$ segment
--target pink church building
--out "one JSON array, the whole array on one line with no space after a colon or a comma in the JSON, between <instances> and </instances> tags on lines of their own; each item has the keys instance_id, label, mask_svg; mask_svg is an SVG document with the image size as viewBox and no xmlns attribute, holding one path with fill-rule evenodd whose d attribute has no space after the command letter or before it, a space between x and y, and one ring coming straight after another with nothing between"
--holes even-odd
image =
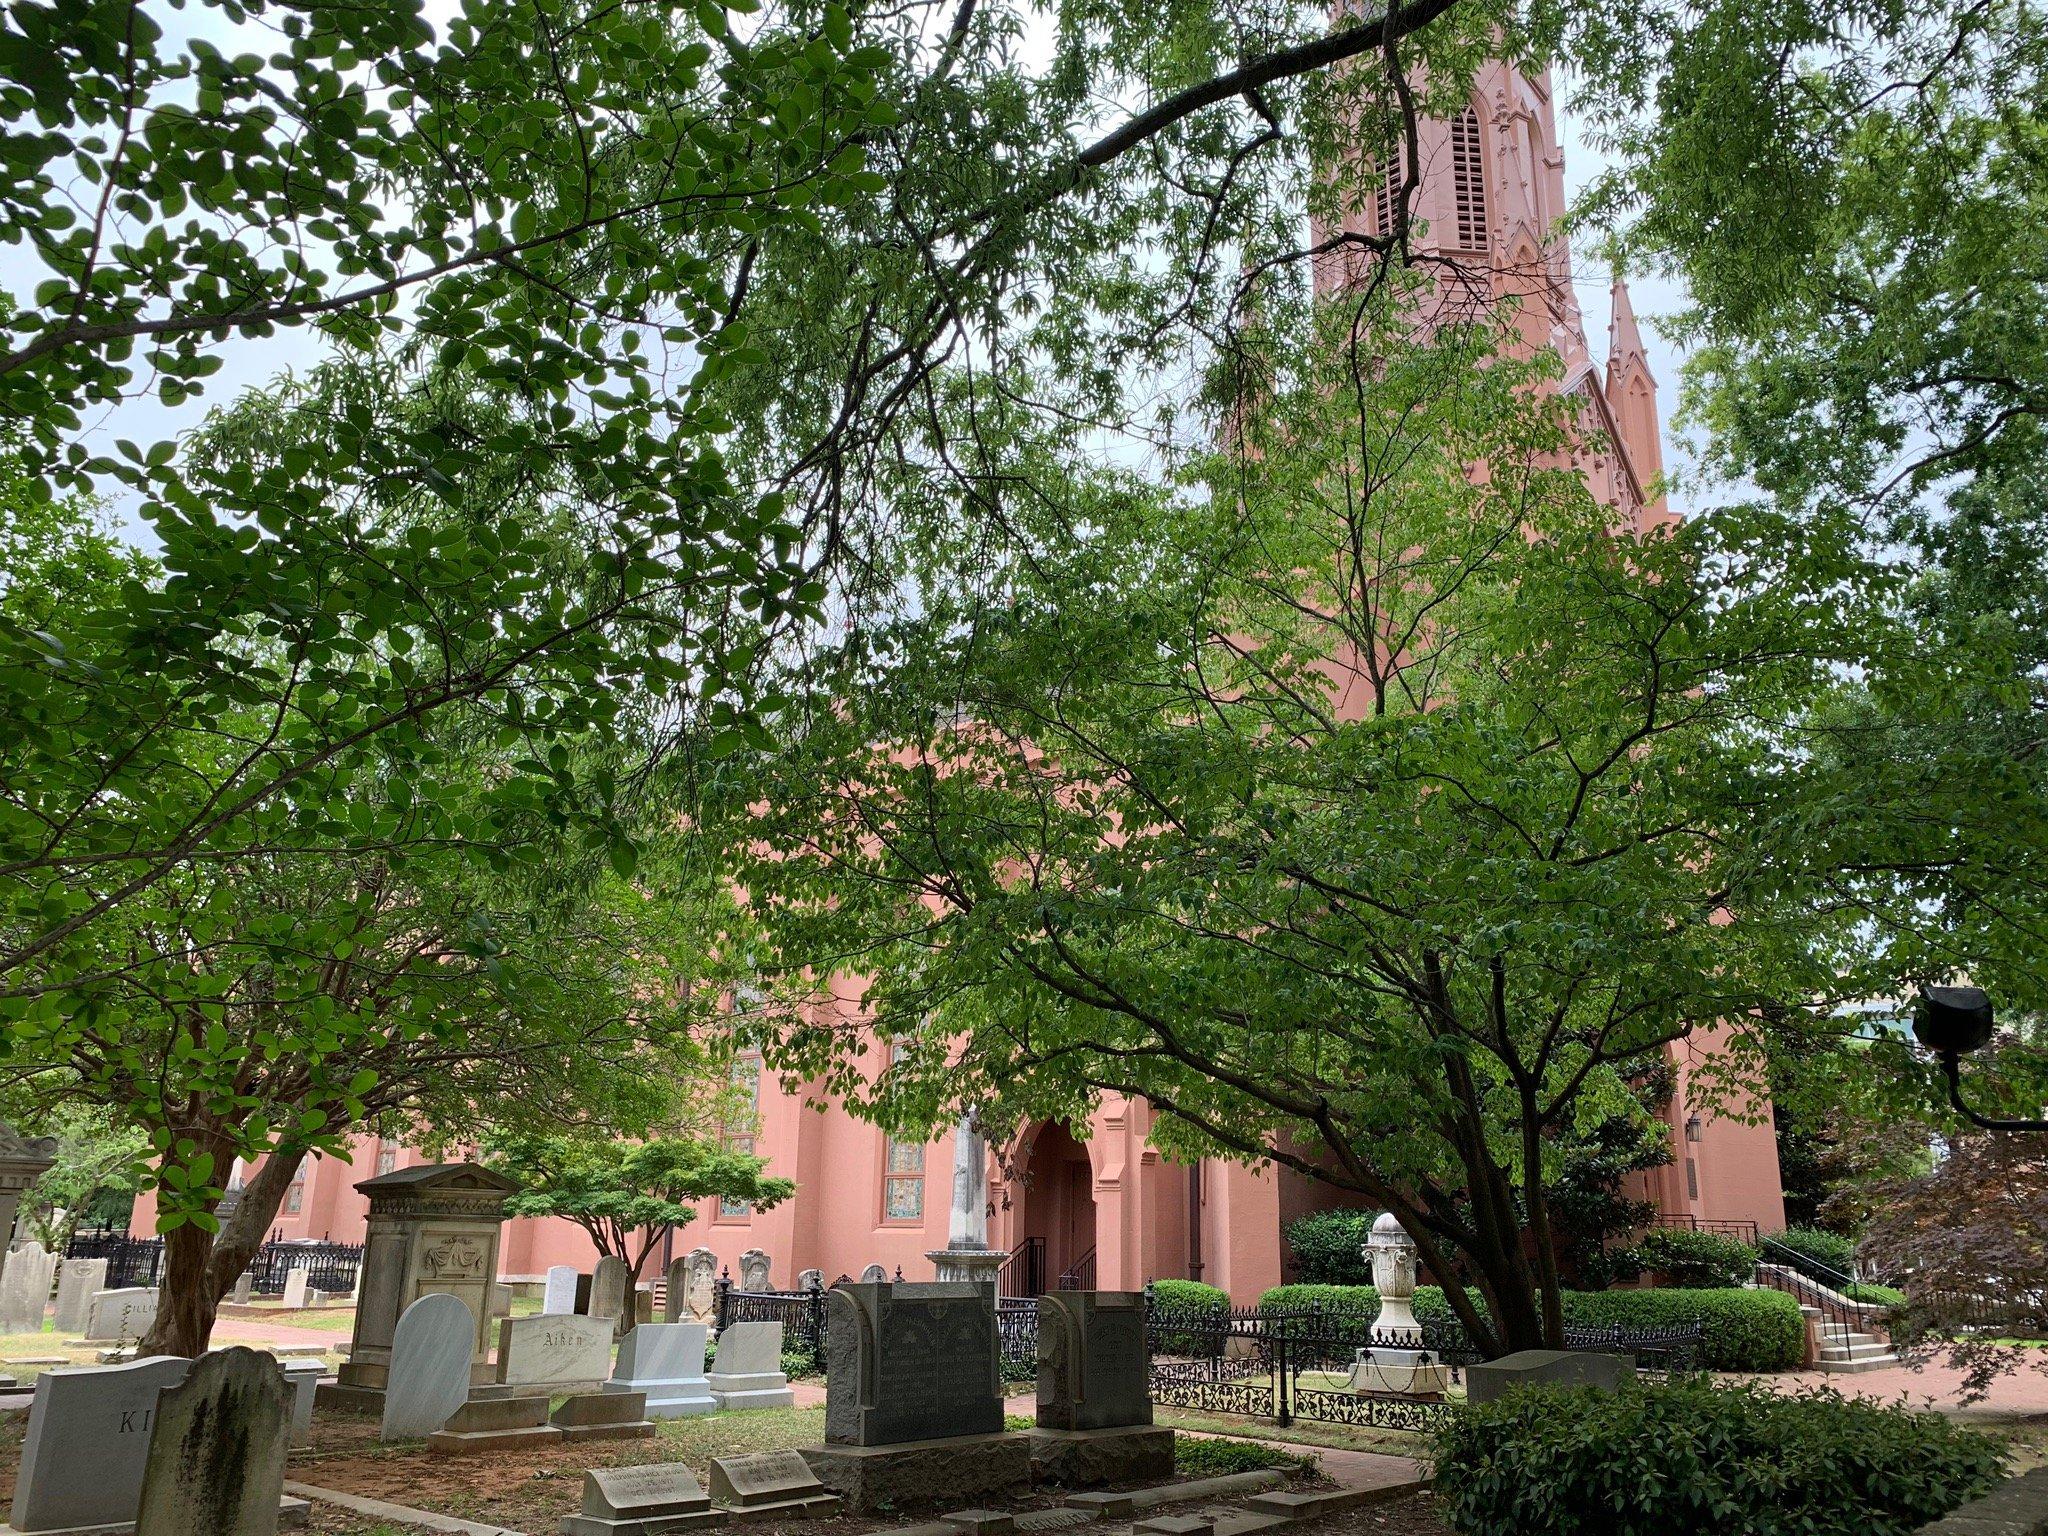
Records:
<instances>
[{"instance_id":1,"label":"pink church building","mask_svg":"<svg viewBox=\"0 0 2048 1536\"><path fill-rule=\"evenodd\" d=\"M1470 293L1515 297L1523 345L1556 349L1582 429L1578 467L1619 520L1644 529L1672 519L1658 486L1662 465L1656 390L1624 284L1616 281L1604 367L1593 360L1572 286L1571 251L1556 230L1566 202L1550 79L1494 64L1481 72L1469 106L1453 120L1422 125L1414 242ZM1333 1191L1278 1166L1172 1162L1151 1146L1152 1112L1146 1102L1110 1096L1083 1126L1040 1123L990 1158L991 1244L1012 1253L1004 1290L1024 1295L1068 1277L1085 1286L1129 1290L1157 1278L1194 1278L1222 1287L1242 1306L1288 1277L1282 1227L1296 1216L1344 1202ZM737 1276L741 1253L758 1248L771 1258L771 1284L788 1288L806 1268L832 1279L876 1263L911 1280L932 1277L928 1252L946 1246L954 1151L951 1131L924 1145L899 1142L837 1107L807 1108L824 1096L817 1084L782 1080L755 1059L739 1065L759 1112L752 1143L773 1173L795 1179L797 1195L770 1212L709 1202L647 1267L651 1280L667 1258L704 1244ZM1677 1087L1668 1109L1673 1164L1636 1181L1665 1219L1778 1230L1785 1224L1778 1161L1769 1116L1722 1117L1688 1098L1688 1069L1716 1044L1709 1032L1673 1048ZM366 1137L353 1144L353 1161L310 1159L277 1219L283 1237L361 1241L368 1205L355 1182L427 1159L396 1143ZM522 1219L507 1224L500 1262L505 1278L533 1278L560 1262L588 1269L596 1257L587 1238L567 1221ZM1392 204L1385 191L1358 212L1360 231L1383 235ZM1316 279L1326 293L1348 282L1347 255L1326 257ZM835 1006L857 1017L859 989L846 981ZM145 1200L136 1228L147 1232L153 1214Z\"/></svg>"}]
</instances>

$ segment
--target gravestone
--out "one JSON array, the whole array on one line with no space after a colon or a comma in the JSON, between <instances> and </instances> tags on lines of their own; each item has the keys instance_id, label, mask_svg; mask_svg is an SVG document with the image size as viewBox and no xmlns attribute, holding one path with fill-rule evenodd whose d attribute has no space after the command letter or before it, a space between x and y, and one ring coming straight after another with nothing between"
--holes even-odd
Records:
<instances>
[{"instance_id":1,"label":"gravestone","mask_svg":"<svg viewBox=\"0 0 2048 1536\"><path fill-rule=\"evenodd\" d=\"M823 1273L821 1269L811 1268L800 1271L797 1280L797 1289L801 1291L823 1288Z\"/></svg>"},{"instance_id":2,"label":"gravestone","mask_svg":"<svg viewBox=\"0 0 2048 1536\"><path fill-rule=\"evenodd\" d=\"M573 1309L576 1315L588 1315L593 1281L593 1276L587 1272L578 1272L576 1279Z\"/></svg>"},{"instance_id":3,"label":"gravestone","mask_svg":"<svg viewBox=\"0 0 2048 1536\"><path fill-rule=\"evenodd\" d=\"M93 1297L104 1288L108 1262L105 1258L66 1259L58 1266L54 1325L57 1332L82 1334L88 1325Z\"/></svg>"},{"instance_id":4,"label":"gravestone","mask_svg":"<svg viewBox=\"0 0 2048 1536\"><path fill-rule=\"evenodd\" d=\"M829 1294L826 1442L838 1445L871 1446L1000 1432L1003 1422L996 1315L990 1288L961 1282L838 1285Z\"/></svg>"},{"instance_id":5,"label":"gravestone","mask_svg":"<svg viewBox=\"0 0 2048 1536\"><path fill-rule=\"evenodd\" d=\"M610 1375L613 1340L611 1327L601 1319L543 1315L521 1319L507 1318L500 1322L495 1380L506 1385L552 1385L596 1387Z\"/></svg>"},{"instance_id":6,"label":"gravestone","mask_svg":"<svg viewBox=\"0 0 2048 1536\"><path fill-rule=\"evenodd\" d=\"M380 1439L386 1441L424 1436L438 1430L463 1405L472 1382L470 1352L475 1319L461 1297L436 1292L419 1297L400 1318L387 1353Z\"/></svg>"},{"instance_id":7,"label":"gravestone","mask_svg":"<svg viewBox=\"0 0 2048 1536\"><path fill-rule=\"evenodd\" d=\"M161 1392L150 1439L137 1516L136 1536L275 1536L278 1526L290 1412L285 1386L273 1358L251 1349L236 1347L201 1355L182 1382Z\"/></svg>"},{"instance_id":8,"label":"gravestone","mask_svg":"<svg viewBox=\"0 0 2048 1536\"><path fill-rule=\"evenodd\" d=\"M650 1438L656 1434L656 1425L647 1418L645 1393L597 1392L569 1396L551 1413L550 1423L561 1430L566 1440Z\"/></svg>"},{"instance_id":9,"label":"gravestone","mask_svg":"<svg viewBox=\"0 0 2048 1536\"><path fill-rule=\"evenodd\" d=\"M685 1256L672 1259L664 1272L665 1290L663 1321L672 1324L685 1320L690 1314L688 1294L689 1286L689 1258Z\"/></svg>"},{"instance_id":10,"label":"gravestone","mask_svg":"<svg viewBox=\"0 0 2048 1536\"><path fill-rule=\"evenodd\" d=\"M151 1288L124 1288L95 1292L89 1307L85 1338L90 1341L138 1341L154 1323L158 1307L158 1292Z\"/></svg>"},{"instance_id":11,"label":"gravestone","mask_svg":"<svg viewBox=\"0 0 2048 1536\"><path fill-rule=\"evenodd\" d=\"M587 1315L594 1319L603 1319L612 1322L615 1332L623 1332L627 1326L625 1320L626 1302L630 1272L623 1260L611 1255L605 1255L598 1260L593 1276Z\"/></svg>"},{"instance_id":12,"label":"gravestone","mask_svg":"<svg viewBox=\"0 0 2048 1536\"><path fill-rule=\"evenodd\" d=\"M8 1242L15 1228L19 1199L38 1179L54 1165L57 1141L52 1137L30 1139L19 1136L11 1126L0 1122L0 1282L4 1282Z\"/></svg>"},{"instance_id":13,"label":"gravestone","mask_svg":"<svg viewBox=\"0 0 2048 1536\"><path fill-rule=\"evenodd\" d=\"M686 1303L692 1316L699 1321L707 1321L711 1318L715 1305L718 1262L714 1253L708 1247L698 1246L684 1258L687 1269Z\"/></svg>"},{"instance_id":14,"label":"gravestone","mask_svg":"<svg viewBox=\"0 0 2048 1536\"><path fill-rule=\"evenodd\" d=\"M576 1292L579 1273L572 1265L554 1265L547 1270L541 1310L543 1315L570 1315L576 1312Z\"/></svg>"},{"instance_id":15,"label":"gravestone","mask_svg":"<svg viewBox=\"0 0 2048 1536\"><path fill-rule=\"evenodd\" d=\"M792 1449L713 1458L710 1472L711 1498L724 1507L740 1512L740 1518L748 1522L822 1515L835 1509L840 1500L829 1492L801 1455Z\"/></svg>"},{"instance_id":16,"label":"gravestone","mask_svg":"<svg viewBox=\"0 0 2048 1536\"><path fill-rule=\"evenodd\" d=\"M764 1292L770 1289L771 1259L765 1251L758 1248L751 1248L742 1254L739 1261L739 1288L744 1291Z\"/></svg>"},{"instance_id":17,"label":"gravestone","mask_svg":"<svg viewBox=\"0 0 2048 1536\"><path fill-rule=\"evenodd\" d=\"M470 1372L473 1383L489 1381L489 1286L496 1280L504 1201L518 1187L509 1179L474 1164L432 1164L406 1168L364 1180L354 1187L369 1199L368 1221L348 1363L340 1369L337 1402L359 1408L374 1407L376 1392L386 1387L398 1324L411 1307L427 1295L446 1294L463 1304L470 1317Z\"/></svg>"},{"instance_id":18,"label":"gravestone","mask_svg":"<svg viewBox=\"0 0 2048 1536\"><path fill-rule=\"evenodd\" d=\"M640 1536L721 1523L725 1515L712 1509L709 1497L703 1492L689 1468L678 1461L586 1471L580 1513L562 1518L559 1528L563 1536Z\"/></svg>"},{"instance_id":19,"label":"gravestone","mask_svg":"<svg viewBox=\"0 0 2048 1536\"><path fill-rule=\"evenodd\" d=\"M889 1279L888 1271L885 1266L879 1263L872 1263L863 1269L860 1279L861 1284L880 1284L887 1283Z\"/></svg>"},{"instance_id":20,"label":"gravestone","mask_svg":"<svg viewBox=\"0 0 2048 1536\"><path fill-rule=\"evenodd\" d=\"M282 1304L285 1309L298 1309L308 1306L308 1290L310 1279L310 1271L305 1265L294 1265L288 1273L283 1292Z\"/></svg>"},{"instance_id":21,"label":"gravestone","mask_svg":"<svg viewBox=\"0 0 2048 1536\"><path fill-rule=\"evenodd\" d=\"M427 1436L427 1450L438 1455L469 1454L557 1443L562 1439L561 1431L547 1422L549 1399L545 1396L472 1398L459 1405L442 1427Z\"/></svg>"},{"instance_id":22,"label":"gravestone","mask_svg":"<svg viewBox=\"0 0 2048 1536\"><path fill-rule=\"evenodd\" d=\"M615 1393L644 1393L647 1417L654 1419L697 1415L714 1411L719 1406L711 1394L703 1365L708 1329L701 1323L641 1324L629 1331L620 1343L611 1378L602 1390Z\"/></svg>"},{"instance_id":23,"label":"gravestone","mask_svg":"<svg viewBox=\"0 0 2048 1536\"><path fill-rule=\"evenodd\" d=\"M1144 1293L1140 1292L1048 1292L1038 1299L1037 1387L1036 1422L1042 1429L1089 1430L1149 1424L1153 1421Z\"/></svg>"},{"instance_id":24,"label":"gravestone","mask_svg":"<svg viewBox=\"0 0 2048 1536\"><path fill-rule=\"evenodd\" d=\"M291 1398L291 1427L294 1444L301 1443L310 1433L317 1387L326 1367L319 1358L295 1358L280 1361L280 1370Z\"/></svg>"},{"instance_id":25,"label":"gravestone","mask_svg":"<svg viewBox=\"0 0 2048 1536\"><path fill-rule=\"evenodd\" d=\"M720 1409L735 1410L793 1407L795 1397L781 1368L783 1329L781 1321L751 1321L731 1323L719 1335L717 1351L708 1378L708 1387Z\"/></svg>"},{"instance_id":26,"label":"gravestone","mask_svg":"<svg viewBox=\"0 0 2048 1536\"><path fill-rule=\"evenodd\" d=\"M160 1391L182 1381L193 1363L181 1357L159 1356L118 1365L45 1371L36 1381L10 1516L12 1529L23 1533L61 1531L135 1521Z\"/></svg>"},{"instance_id":27,"label":"gravestone","mask_svg":"<svg viewBox=\"0 0 2048 1536\"><path fill-rule=\"evenodd\" d=\"M512 1287L499 1283L493 1283L490 1292L490 1314L493 1318L502 1319L510 1315L514 1298Z\"/></svg>"},{"instance_id":28,"label":"gravestone","mask_svg":"<svg viewBox=\"0 0 2048 1536\"><path fill-rule=\"evenodd\" d=\"M10 1253L0 1274L0 1333L40 1332L42 1328L58 1261L57 1256L47 1252L39 1242L29 1241Z\"/></svg>"},{"instance_id":29,"label":"gravestone","mask_svg":"<svg viewBox=\"0 0 2048 1536\"><path fill-rule=\"evenodd\" d=\"M246 1305L250 1303L253 1291L253 1274L246 1271L237 1279L230 1296L230 1301L237 1305Z\"/></svg>"},{"instance_id":30,"label":"gravestone","mask_svg":"<svg viewBox=\"0 0 2048 1536\"><path fill-rule=\"evenodd\" d=\"M1610 1391L1636 1375L1635 1362L1631 1356L1584 1351L1526 1350L1466 1367L1467 1402L1475 1405L1490 1402L1517 1386L1542 1385L1568 1388L1584 1386Z\"/></svg>"}]
</instances>

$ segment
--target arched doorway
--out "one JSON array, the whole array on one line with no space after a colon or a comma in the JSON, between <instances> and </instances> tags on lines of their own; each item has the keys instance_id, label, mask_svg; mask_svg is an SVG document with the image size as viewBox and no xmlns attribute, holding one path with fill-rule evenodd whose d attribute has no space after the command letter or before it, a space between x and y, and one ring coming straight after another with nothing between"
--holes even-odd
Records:
<instances>
[{"instance_id":1,"label":"arched doorway","mask_svg":"<svg viewBox=\"0 0 2048 1536\"><path fill-rule=\"evenodd\" d=\"M1046 1122L1032 1134L1024 1153L1021 1184L1021 1216L1017 1229L1024 1243L1041 1247L1043 1261L1034 1267L1042 1277L1043 1288L1093 1288L1096 1240L1093 1170L1087 1149L1063 1122Z\"/></svg>"}]
</instances>

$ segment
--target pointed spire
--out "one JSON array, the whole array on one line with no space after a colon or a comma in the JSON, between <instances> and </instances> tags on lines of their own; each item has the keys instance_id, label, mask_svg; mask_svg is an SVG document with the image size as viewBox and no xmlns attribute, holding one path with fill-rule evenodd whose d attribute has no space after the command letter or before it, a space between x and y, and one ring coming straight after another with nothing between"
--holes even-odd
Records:
<instances>
[{"instance_id":1,"label":"pointed spire","mask_svg":"<svg viewBox=\"0 0 2048 1536\"><path fill-rule=\"evenodd\" d=\"M1611 317L1609 331L1607 378L1610 389L1615 387L1627 365L1633 361L1654 385L1626 281L1617 267L1611 277Z\"/></svg>"}]
</instances>

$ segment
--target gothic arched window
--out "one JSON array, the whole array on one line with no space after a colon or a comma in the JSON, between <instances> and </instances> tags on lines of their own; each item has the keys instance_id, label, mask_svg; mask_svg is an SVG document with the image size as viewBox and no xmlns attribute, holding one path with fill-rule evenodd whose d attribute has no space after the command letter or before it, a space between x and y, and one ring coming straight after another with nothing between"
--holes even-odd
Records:
<instances>
[{"instance_id":1,"label":"gothic arched window","mask_svg":"<svg viewBox=\"0 0 2048 1536\"><path fill-rule=\"evenodd\" d=\"M1475 109L1469 105L1453 121L1451 128L1452 165L1456 236L1459 249L1486 250L1489 244L1488 218L1480 119Z\"/></svg>"}]
</instances>

